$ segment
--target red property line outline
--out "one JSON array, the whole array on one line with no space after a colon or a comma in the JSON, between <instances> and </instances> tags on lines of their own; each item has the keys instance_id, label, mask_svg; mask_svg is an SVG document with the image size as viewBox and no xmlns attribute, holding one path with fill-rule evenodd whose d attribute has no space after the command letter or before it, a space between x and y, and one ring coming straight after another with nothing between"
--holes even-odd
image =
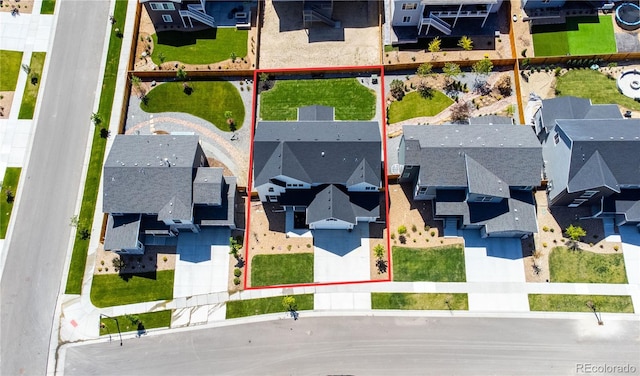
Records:
<instances>
[{"instance_id":1,"label":"red property line outline","mask_svg":"<svg viewBox=\"0 0 640 376\"><path fill-rule=\"evenodd\" d=\"M244 261L243 290L254 290L280 288L289 288L356 284L386 282L390 282L392 277L391 262L391 254L389 234L389 192L386 132L387 125L386 120L386 115L384 77L384 68L381 64L373 66L318 67L308 68L258 69L254 71L253 81L252 114L250 138L250 150L247 186L246 221L244 239ZM380 280L370 280L335 282L325 282L279 285L247 287L247 271L250 263L249 252L251 206L253 153L254 136L256 124L258 99L258 74L263 73L280 73L303 74L309 72L339 73L344 72L365 72L367 71L377 71L380 75L381 114L382 132L383 160L385 204L385 226L387 230L386 242L388 266L387 270L388 278Z\"/></svg>"}]
</instances>

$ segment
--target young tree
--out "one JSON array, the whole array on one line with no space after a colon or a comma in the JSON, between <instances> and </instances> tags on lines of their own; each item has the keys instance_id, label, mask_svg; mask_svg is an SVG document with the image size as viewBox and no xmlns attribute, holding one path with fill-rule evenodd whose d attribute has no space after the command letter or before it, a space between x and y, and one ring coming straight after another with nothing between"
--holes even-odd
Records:
<instances>
[{"instance_id":1,"label":"young tree","mask_svg":"<svg viewBox=\"0 0 640 376\"><path fill-rule=\"evenodd\" d=\"M112 260L112 264L116 272L118 272L126 267L126 264L124 260L120 257L114 257Z\"/></svg>"},{"instance_id":2,"label":"young tree","mask_svg":"<svg viewBox=\"0 0 640 376\"><path fill-rule=\"evenodd\" d=\"M390 86L391 90L390 89L391 94L396 100L400 100L404 97L405 93L405 88L404 84L401 80L395 79L391 82Z\"/></svg>"},{"instance_id":3,"label":"young tree","mask_svg":"<svg viewBox=\"0 0 640 376\"><path fill-rule=\"evenodd\" d=\"M457 122L462 122L467 120L470 116L470 106L465 102L460 102L456 104L454 104L451 108L451 113L452 121Z\"/></svg>"},{"instance_id":4,"label":"young tree","mask_svg":"<svg viewBox=\"0 0 640 376\"><path fill-rule=\"evenodd\" d=\"M508 96L512 94L511 80L509 75L504 75L496 82L495 87L500 93L500 94L504 96Z\"/></svg>"},{"instance_id":5,"label":"young tree","mask_svg":"<svg viewBox=\"0 0 640 376\"><path fill-rule=\"evenodd\" d=\"M471 51L473 48L473 41L467 36L462 36L459 40L457 44L460 47L466 51Z\"/></svg>"},{"instance_id":6,"label":"young tree","mask_svg":"<svg viewBox=\"0 0 640 376\"><path fill-rule=\"evenodd\" d=\"M482 75L487 75L492 71L493 67L493 63L486 57L481 60L480 60L473 64L472 69L473 72Z\"/></svg>"},{"instance_id":7,"label":"young tree","mask_svg":"<svg viewBox=\"0 0 640 376\"><path fill-rule=\"evenodd\" d=\"M230 131L234 132L236 129L235 118L234 120L232 111L225 111L224 115L226 119L226 121L229 127Z\"/></svg>"},{"instance_id":8,"label":"young tree","mask_svg":"<svg viewBox=\"0 0 640 376\"><path fill-rule=\"evenodd\" d=\"M187 72L181 68L179 68L176 73L176 76L178 80L185 81L187 78Z\"/></svg>"},{"instance_id":9,"label":"young tree","mask_svg":"<svg viewBox=\"0 0 640 376\"><path fill-rule=\"evenodd\" d=\"M433 52L431 53L439 52L441 49L441 40L439 37L435 37L428 45L428 51Z\"/></svg>"},{"instance_id":10,"label":"young tree","mask_svg":"<svg viewBox=\"0 0 640 376\"><path fill-rule=\"evenodd\" d=\"M282 300L282 304L284 308L290 311L294 311L297 310L297 306L296 302L295 297L291 296L284 296Z\"/></svg>"},{"instance_id":11,"label":"young tree","mask_svg":"<svg viewBox=\"0 0 640 376\"><path fill-rule=\"evenodd\" d=\"M565 229L565 233L570 239L569 249L575 250L579 249L579 245L578 242L582 237L586 236L586 232L583 228L579 226L575 226L571 224Z\"/></svg>"},{"instance_id":12,"label":"young tree","mask_svg":"<svg viewBox=\"0 0 640 376\"><path fill-rule=\"evenodd\" d=\"M433 97L434 96L433 89L424 82L420 82L417 87L417 91L420 95L423 98L428 99Z\"/></svg>"},{"instance_id":13,"label":"young tree","mask_svg":"<svg viewBox=\"0 0 640 376\"><path fill-rule=\"evenodd\" d=\"M423 63L417 68L417 72L416 73L421 77L426 77L432 74L433 66L432 64L428 63Z\"/></svg>"},{"instance_id":14,"label":"young tree","mask_svg":"<svg viewBox=\"0 0 640 376\"><path fill-rule=\"evenodd\" d=\"M101 124L102 122L102 117L100 114L96 113L92 113L91 118L90 118L94 125L97 126Z\"/></svg>"},{"instance_id":15,"label":"young tree","mask_svg":"<svg viewBox=\"0 0 640 376\"><path fill-rule=\"evenodd\" d=\"M142 86L142 82L139 76L132 75L130 79L132 85L138 94L138 98L142 98L146 96L146 92L144 88Z\"/></svg>"},{"instance_id":16,"label":"young tree","mask_svg":"<svg viewBox=\"0 0 640 376\"><path fill-rule=\"evenodd\" d=\"M446 77L447 81L451 81L453 77L457 76L461 74L461 69L459 65L455 63L450 62L446 62L442 69L442 70Z\"/></svg>"},{"instance_id":17,"label":"young tree","mask_svg":"<svg viewBox=\"0 0 640 376\"><path fill-rule=\"evenodd\" d=\"M160 52L158 56L158 58L160 62L159 68L162 69L162 66L166 59L166 57L164 53Z\"/></svg>"},{"instance_id":18,"label":"young tree","mask_svg":"<svg viewBox=\"0 0 640 376\"><path fill-rule=\"evenodd\" d=\"M379 244L375 246L373 250L374 254L377 259L382 259L384 256L384 250L385 252L384 246L383 246Z\"/></svg>"}]
</instances>

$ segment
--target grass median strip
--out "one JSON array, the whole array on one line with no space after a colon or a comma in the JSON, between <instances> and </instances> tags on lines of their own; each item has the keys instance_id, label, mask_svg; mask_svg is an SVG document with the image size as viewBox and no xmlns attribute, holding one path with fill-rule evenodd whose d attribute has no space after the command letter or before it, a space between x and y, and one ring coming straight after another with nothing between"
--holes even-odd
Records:
<instances>
[{"instance_id":1,"label":"grass median strip","mask_svg":"<svg viewBox=\"0 0 640 376\"><path fill-rule=\"evenodd\" d=\"M587 303L592 302L598 312L634 313L633 304L630 296L615 296L593 295L576 295L542 294L530 294L528 297L531 311L577 312L593 312Z\"/></svg>"},{"instance_id":2,"label":"grass median strip","mask_svg":"<svg viewBox=\"0 0 640 376\"><path fill-rule=\"evenodd\" d=\"M169 300L173 298L174 278L175 274L173 270L167 270L163 271L122 275L116 274L94 275L91 289L91 301L97 307L107 307L160 300Z\"/></svg>"},{"instance_id":3,"label":"grass median strip","mask_svg":"<svg viewBox=\"0 0 640 376\"><path fill-rule=\"evenodd\" d=\"M46 52L34 52L31 57L30 66L29 64L30 72L25 85L24 93L18 117L20 119L33 119L38 93L39 91L42 73L46 55Z\"/></svg>"},{"instance_id":4,"label":"grass median strip","mask_svg":"<svg viewBox=\"0 0 640 376\"><path fill-rule=\"evenodd\" d=\"M256 255L251 259L251 286L265 286L308 283L312 283L314 276L313 265L314 267L314 255L311 253L298 253L294 254Z\"/></svg>"},{"instance_id":5,"label":"grass median strip","mask_svg":"<svg viewBox=\"0 0 640 376\"><path fill-rule=\"evenodd\" d=\"M15 91L22 59L23 51L16 51L0 50L0 91Z\"/></svg>"},{"instance_id":6,"label":"grass median strip","mask_svg":"<svg viewBox=\"0 0 640 376\"><path fill-rule=\"evenodd\" d=\"M283 297L279 296L280 297L274 297L255 299L232 301L227 302L226 317L227 319L280 312L287 312L288 310L283 304ZM314 310L314 299L313 294L302 294L300 295L292 295L296 302L297 310Z\"/></svg>"},{"instance_id":7,"label":"grass median strip","mask_svg":"<svg viewBox=\"0 0 640 376\"><path fill-rule=\"evenodd\" d=\"M549 262L550 278L551 282L586 283L627 283L626 273L623 255L619 253L613 254L599 254L581 250L575 251L570 250L565 247L554 247L549 257Z\"/></svg>"},{"instance_id":8,"label":"grass median strip","mask_svg":"<svg viewBox=\"0 0 640 376\"><path fill-rule=\"evenodd\" d=\"M0 240L5 238L11 215L16 194L17 194L18 185L21 172L21 168L10 167L6 169L2 182L1 193L2 191L2 198L0 201Z\"/></svg>"},{"instance_id":9,"label":"grass median strip","mask_svg":"<svg viewBox=\"0 0 640 376\"><path fill-rule=\"evenodd\" d=\"M392 247L393 281L399 281L465 282L466 278L464 252L462 245L453 245L424 249L420 248Z\"/></svg>"},{"instance_id":10,"label":"grass median strip","mask_svg":"<svg viewBox=\"0 0 640 376\"><path fill-rule=\"evenodd\" d=\"M163 328L169 327L171 323L172 310L166 310L162 311L118 316L112 318L106 317L102 317L100 321L100 335L118 335L118 324L120 330L122 333L134 331L138 331L138 323L142 323L144 329ZM117 326L115 320L116 319L119 321Z\"/></svg>"},{"instance_id":11,"label":"grass median strip","mask_svg":"<svg viewBox=\"0 0 640 376\"><path fill-rule=\"evenodd\" d=\"M106 139L102 138L99 129L95 130L93 137L90 160L85 183L81 208L78 218L78 224L65 292L67 294L80 294L88 250L89 238L83 234L84 230L91 230L102 169L102 164L106 146ZM127 0L116 0L114 18L118 21L111 26L111 33L99 105L98 113L103 120L101 126L108 129L113 102L118 71L118 64L122 43L122 39L115 34L116 27L123 31L127 4Z\"/></svg>"},{"instance_id":12,"label":"grass median strip","mask_svg":"<svg viewBox=\"0 0 640 376\"><path fill-rule=\"evenodd\" d=\"M330 106L335 108L335 119L340 120L370 120L375 116L376 96L372 90L364 86L355 78L340 78L338 79L281 80L277 81L273 88L260 94L260 117L264 120L297 120L297 107L316 105Z\"/></svg>"},{"instance_id":13,"label":"grass median strip","mask_svg":"<svg viewBox=\"0 0 640 376\"><path fill-rule=\"evenodd\" d=\"M371 299L372 309L385 309L408 310L468 310L468 298L467 294L455 293L457 294L435 293L372 293Z\"/></svg>"}]
</instances>

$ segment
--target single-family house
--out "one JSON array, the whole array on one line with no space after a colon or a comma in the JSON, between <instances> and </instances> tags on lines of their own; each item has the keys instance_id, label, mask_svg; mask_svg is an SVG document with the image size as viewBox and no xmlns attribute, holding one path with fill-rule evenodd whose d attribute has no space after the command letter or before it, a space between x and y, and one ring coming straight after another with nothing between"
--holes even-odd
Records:
<instances>
[{"instance_id":1,"label":"single-family house","mask_svg":"<svg viewBox=\"0 0 640 376\"><path fill-rule=\"evenodd\" d=\"M220 0L139 0L146 10L150 17L153 24L157 31L161 31L169 28L193 28L197 26L217 27L230 26L234 26L240 28L250 28L251 24L251 9L256 7L256 1L243 2Z\"/></svg>"},{"instance_id":2,"label":"single-family house","mask_svg":"<svg viewBox=\"0 0 640 376\"><path fill-rule=\"evenodd\" d=\"M549 205L573 207L585 206L591 208L591 214L595 217L615 217L618 225L628 222L640 223L640 128L637 121L624 119L615 105L592 105L588 99L562 97L542 101L542 106L539 110L540 114L536 119L542 123L535 126L542 144Z\"/></svg>"},{"instance_id":3,"label":"single-family house","mask_svg":"<svg viewBox=\"0 0 640 376\"><path fill-rule=\"evenodd\" d=\"M525 237L537 231L537 224L533 189L541 184L542 172L542 152L541 147L530 127L510 124L447 124L439 126L407 125L403 127L403 134L398 151L399 162L403 169L398 182L412 184L412 200L433 200L434 218L443 220L445 224L445 234L456 235L458 229L479 229L482 237Z\"/></svg>"},{"instance_id":4,"label":"single-family house","mask_svg":"<svg viewBox=\"0 0 640 376\"><path fill-rule=\"evenodd\" d=\"M235 229L235 209L236 177L223 176L223 169L209 166L205 155L199 143L199 137L194 135L116 135L103 169L103 212L108 216L104 244L105 249L121 253L144 253L145 236L178 236L180 231L199 232L201 226L225 226Z\"/></svg>"},{"instance_id":5,"label":"single-family house","mask_svg":"<svg viewBox=\"0 0 640 376\"><path fill-rule=\"evenodd\" d=\"M335 121L334 108L322 106L309 106L298 109L297 121L259 121L255 129L253 151L253 187L262 202L276 203L286 210L295 212L298 225L314 229L352 229L357 223L376 221L380 216L382 161L381 135L378 123L374 121Z\"/></svg>"},{"instance_id":6,"label":"single-family house","mask_svg":"<svg viewBox=\"0 0 640 376\"><path fill-rule=\"evenodd\" d=\"M494 35L498 29L497 14L503 0L390 0L391 13L392 43L397 44L416 43L421 38L445 37L449 36L453 37L467 35Z\"/></svg>"}]
</instances>

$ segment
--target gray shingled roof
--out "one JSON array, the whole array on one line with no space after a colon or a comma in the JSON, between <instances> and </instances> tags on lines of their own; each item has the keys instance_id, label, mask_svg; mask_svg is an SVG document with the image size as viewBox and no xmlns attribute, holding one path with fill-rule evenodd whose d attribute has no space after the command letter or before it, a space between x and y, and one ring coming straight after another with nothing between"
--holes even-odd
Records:
<instances>
[{"instance_id":1,"label":"gray shingled roof","mask_svg":"<svg viewBox=\"0 0 640 376\"><path fill-rule=\"evenodd\" d=\"M618 213L624 214L625 218L628 222L640 222L640 201L636 201L616 200L615 205L617 214Z\"/></svg>"},{"instance_id":2,"label":"gray shingled roof","mask_svg":"<svg viewBox=\"0 0 640 376\"><path fill-rule=\"evenodd\" d=\"M542 121L545 128L549 131L555 126L556 120L561 119L621 119L622 116L618 107L612 104L592 105L590 99L581 98L569 96L560 97L542 100Z\"/></svg>"},{"instance_id":3,"label":"gray shingled roof","mask_svg":"<svg viewBox=\"0 0 640 376\"><path fill-rule=\"evenodd\" d=\"M103 184L103 213L162 213L176 219L191 219L192 187L194 161L198 146L198 136L152 135L117 135L104 165Z\"/></svg>"},{"instance_id":4,"label":"gray shingled roof","mask_svg":"<svg viewBox=\"0 0 640 376\"><path fill-rule=\"evenodd\" d=\"M254 185L258 186L267 183L272 178L283 175L309 183L320 184L341 184L366 182L379 187L381 176L381 137L377 122L343 121L302 121L292 122L262 121L257 124L254 139L254 152L253 159Z\"/></svg>"},{"instance_id":5,"label":"gray shingled roof","mask_svg":"<svg viewBox=\"0 0 640 376\"><path fill-rule=\"evenodd\" d=\"M469 193L490 196L506 198L510 196L509 191L509 186L497 176L477 162L469 156L465 155L468 186Z\"/></svg>"},{"instance_id":6,"label":"gray shingled roof","mask_svg":"<svg viewBox=\"0 0 640 376\"><path fill-rule=\"evenodd\" d=\"M488 116L474 117L468 119L470 125L489 125L498 124L513 125L514 121L512 117L493 115L486 115Z\"/></svg>"},{"instance_id":7,"label":"gray shingled roof","mask_svg":"<svg viewBox=\"0 0 640 376\"><path fill-rule=\"evenodd\" d=\"M130 215L115 216L109 215L107 221L106 234L104 244L104 249L107 250L133 249L137 247L137 241L139 240L140 234L141 214L128 214Z\"/></svg>"},{"instance_id":8,"label":"gray shingled roof","mask_svg":"<svg viewBox=\"0 0 640 376\"><path fill-rule=\"evenodd\" d=\"M325 106L316 105L303 107L298 108L298 121L335 121L335 111L333 107Z\"/></svg>"},{"instance_id":9,"label":"gray shingled roof","mask_svg":"<svg viewBox=\"0 0 640 376\"><path fill-rule=\"evenodd\" d=\"M222 201L221 190L222 192L223 178L223 168L204 167L197 168L196 176L193 183L193 200L194 204L216 205L220 205Z\"/></svg>"},{"instance_id":10,"label":"gray shingled roof","mask_svg":"<svg viewBox=\"0 0 640 376\"><path fill-rule=\"evenodd\" d=\"M605 119L601 120L557 120L558 131L564 133L572 142L572 149L569 174L569 191L576 191L603 186L607 186L614 190L619 191L619 184L640 185L640 128L636 121L624 119Z\"/></svg>"},{"instance_id":11,"label":"gray shingled roof","mask_svg":"<svg viewBox=\"0 0 640 376\"><path fill-rule=\"evenodd\" d=\"M311 223L324 220L331 218L338 219L349 223L356 224L356 216L354 212L348 195L344 192L334 185L330 185L318 193L310 204L307 209L307 223Z\"/></svg>"},{"instance_id":12,"label":"gray shingled roof","mask_svg":"<svg viewBox=\"0 0 640 376\"><path fill-rule=\"evenodd\" d=\"M528 126L496 124L492 125L465 125L449 124L440 126L429 125L425 126L408 125L403 127L405 146L405 165L420 166L419 178L422 185L441 187L466 187L468 183L466 157L470 157L493 175L486 178L497 178L509 186L536 186L540 183L542 167L542 149L532 129ZM477 177L476 181L481 181L483 177Z\"/></svg>"}]
</instances>

